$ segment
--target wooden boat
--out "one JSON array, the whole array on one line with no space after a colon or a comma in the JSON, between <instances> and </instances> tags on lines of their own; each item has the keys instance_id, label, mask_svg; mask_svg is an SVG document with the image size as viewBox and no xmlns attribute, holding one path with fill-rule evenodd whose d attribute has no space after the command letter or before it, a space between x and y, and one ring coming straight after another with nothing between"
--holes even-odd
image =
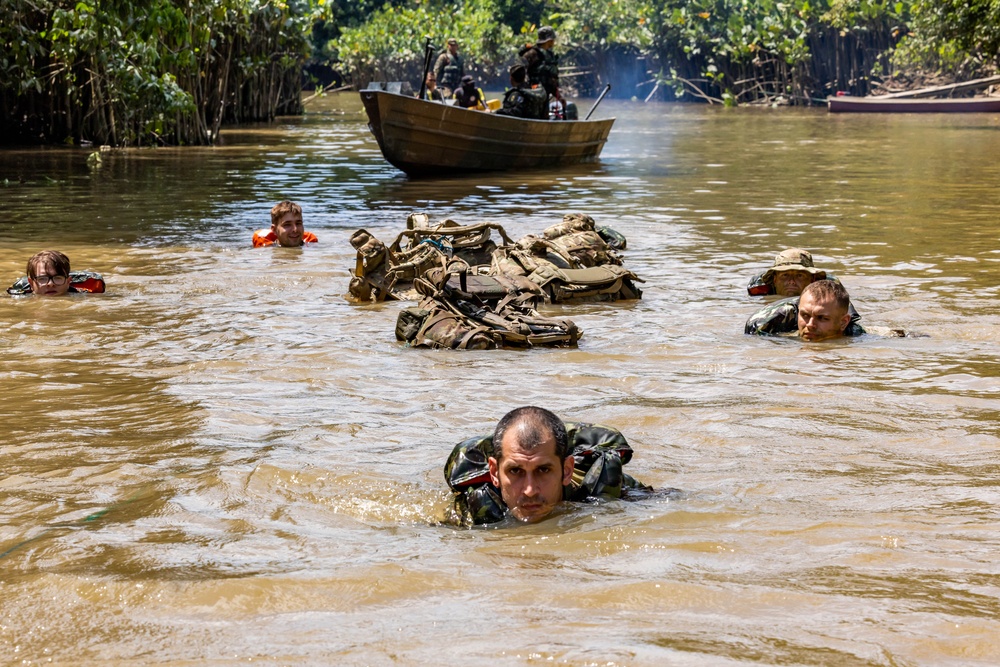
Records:
<instances>
[{"instance_id":1,"label":"wooden boat","mask_svg":"<svg viewBox=\"0 0 1000 667\"><path fill-rule=\"evenodd\" d=\"M867 112L896 113L935 113L1000 112L1000 97L991 97L943 99L872 97L831 96L827 98L829 112Z\"/></svg>"},{"instance_id":2,"label":"wooden boat","mask_svg":"<svg viewBox=\"0 0 1000 667\"><path fill-rule=\"evenodd\" d=\"M528 120L465 109L384 90L379 83L359 92L370 122L369 126L386 160L411 176L548 167L578 163L598 159L615 119L566 121Z\"/></svg>"}]
</instances>

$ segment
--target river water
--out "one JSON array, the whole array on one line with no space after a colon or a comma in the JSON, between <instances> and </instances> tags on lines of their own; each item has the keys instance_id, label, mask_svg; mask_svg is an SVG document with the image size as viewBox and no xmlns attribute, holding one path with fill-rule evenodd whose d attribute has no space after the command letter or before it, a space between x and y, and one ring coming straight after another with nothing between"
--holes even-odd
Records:
<instances>
[{"instance_id":1,"label":"river water","mask_svg":"<svg viewBox=\"0 0 1000 667\"><path fill-rule=\"evenodd\" d=\"M1000 653L1000 364L1000 162L1000 116L833 116L821 110L761 110L605 101L599 111L619 118L599 163L562 171L411 181L382 160L355 94L320 100L305 117L225 133L222 147L111 152L89 165L85 149L14 150L0 153L0 277L13 283L33 252L53 246L108 279L107 295L0 300L0 664L433 664L474 660L497 664L640 665L995 665ZM347 238L359 226L390 242L412 210L461 222L498 221L517 239L581 210L629 237L626 264L647 281L641 302L547 308L549 314L571 317L585 332L578 349L472 352L430 351L401 348L392 335L399 304L353 307L344 298L354 255ZM649 484L682 488L681 497L577 506L537 526L464 531L439 524L450 500L440 469L454 442L489 430L504 411L538 403L568 419L606 423L622 430L637 452L627 471ZM743 322L762 302L745 294L746 281L789 245L811 248L819 265L840 276L869 329L904 328L908 338L869 337L823 344L743 336ZM272 203L294 198L321 243L302 249L251 249L250 232L266 225Z\"/></svg>"}]
</instances>

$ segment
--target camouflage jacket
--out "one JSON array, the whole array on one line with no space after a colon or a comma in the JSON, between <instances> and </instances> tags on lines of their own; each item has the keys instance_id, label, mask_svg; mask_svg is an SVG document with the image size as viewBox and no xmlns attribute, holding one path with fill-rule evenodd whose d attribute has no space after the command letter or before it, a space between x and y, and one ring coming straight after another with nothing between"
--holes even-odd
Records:
<instances>
[{"instance_id":1,"label":"camouflage jacket","mask_svg":"<svg viewBox=\"0 0 1000 667\"><path fill-rule=\"evenodd\" d=\"M435 75L439 86L454 90L460 87L461 81L464 74L464 64L462 58L458 55L452 54L446 50L438 56L433 69Z\"/></svg>"},{"instance_id":2,"label":"camouflage jacket","mask_svg":"<svg viewBox=\"0 0 1000 667\"><path fill-rule=\"evenodd\" d=\"M505 93L501 110L497 110L496 114L528 119L548 120L549 116L547 105L547 94L542 91L516 87L510 89Z\"/></svg>"},{"instance_id":3,"label":"camouflage jacket","mask_svg":"<svg viewBox=\"0 0 1000 667\"><path fill-rule=\"evenodd\" d=\"M565 422L575 470L570 485L564 487L564 500L583 502L597 498L625 498L630 490L653 490L622 471L622 467L631 460L632 450L622 434L614 428L586 423ZM449 486L455 494L454 501L455 510L463 526L500 522L508 513L499 489L491 483L488 461L492 448L492 434L472 437L459 443L453 449L444 467L444 475Z\"/></svg>"},{"instance_id":4,"label":"camouflage jacket","mask_svg":"<svg viewBox=\"0 0 1000 667\"><path fill-rule=\"evenodd\" d=\"M772 303L762 308L752 315L746 322L744 333L750 335L778 335L794 333L798 331L798 315L799 297L790 297ZM843 335L851 337L860 336L866 333L859 321L861 317L854 308L852 303L849 307L851 319Z\"/></svg>"},{"instance_id":5,"label":"camouflage jacket","mask_svg":"<svg viewBox=\"0 0 1000 667\"><path fill-rule=\"evenodd\" d=\"M536 44L522 49L519 54L523 61L527 71L529 85L541 85L549 95L556 95L559 85L559 57L550 49L543 49Z\"/></svg>"}]
</instances>

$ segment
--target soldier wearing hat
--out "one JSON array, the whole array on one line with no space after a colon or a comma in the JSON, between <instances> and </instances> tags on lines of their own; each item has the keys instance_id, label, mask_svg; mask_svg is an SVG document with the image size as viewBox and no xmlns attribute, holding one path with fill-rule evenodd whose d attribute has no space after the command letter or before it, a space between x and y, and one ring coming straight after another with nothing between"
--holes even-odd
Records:
<instances>
[{"instance_id":1,"label":"soldier wearing hat","mask_svg":"<svg viewBox=\"0 0 1000 667\"><path fill-rule=\"evenodd\" d=\"M449 97L459 86L464 75L464 63L458 52L458 41L454 38L448 38L447 43L447 49L440 54L435 62L433 71L445 97Z\"/></svg>"},{"instance_id":2,"label":"soldier wearing hat","mask_svg":"<svg viewBox=\"0 0 1000 667\"><path fill-rule=\"evenodd\" d=\"M556 39L556 34L553 28L549 26L543 26L538 31L538 39L535 44L526 46L518 52L526 68L529 86L541 86L549 95L562 102L562 98L559 90L558 57L552 50Z\"/></svg>"},{"instance_id":3,"label":"soldier wearing hat","mask_svg":"<svg viewBox=\"0 0 1000 667\"><path fill-rule=\"evenodd\" d=\"M811 253L806 250L798 248L791 248L783 251L776 256L772 267L752 278L747 288L749 294L753 296L773 294L784 297L799 296L807 285L818 280L823 280L829 277L825 271L815 267Z\"/></svg>"}]
</instances>

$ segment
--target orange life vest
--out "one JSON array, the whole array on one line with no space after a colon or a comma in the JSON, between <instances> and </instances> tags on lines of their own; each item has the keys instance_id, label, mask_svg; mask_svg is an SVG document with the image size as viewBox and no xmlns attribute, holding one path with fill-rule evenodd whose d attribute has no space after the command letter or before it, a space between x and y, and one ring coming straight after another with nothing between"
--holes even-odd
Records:
<instances>
[{"instance_id":1,"label":"orange life vest","mask_svg":"<svg viewBox=\"0 0 1000 667\"><path fill-rule=\"evenodd\" d=\"M264 228L254 232L252 240L253 247L264 247L274 245L277 241L277 237L273 230L268 228ZM319 241L316 235L304 230L302 239L304 243L314 243Z\"/></svg>"}]
</instances>

